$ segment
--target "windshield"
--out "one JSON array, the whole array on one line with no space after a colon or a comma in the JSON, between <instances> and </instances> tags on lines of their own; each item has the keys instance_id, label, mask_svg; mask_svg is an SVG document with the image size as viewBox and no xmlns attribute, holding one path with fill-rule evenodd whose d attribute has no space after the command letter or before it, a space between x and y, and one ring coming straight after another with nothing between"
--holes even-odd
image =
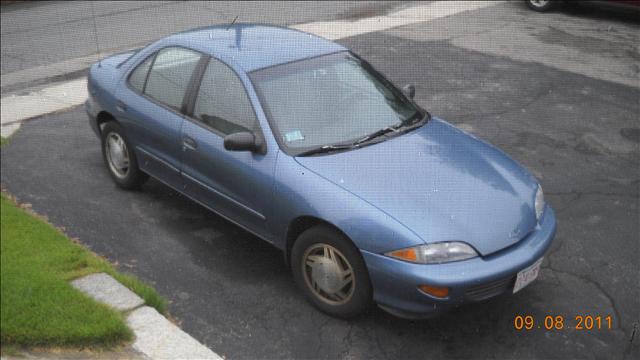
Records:
<instances>
[{"instance_id":1,"label":"windshield","mask_svg":"<svg viewBox=\"0 0 640 360\"><path fill-rule=\"evenodd\" d=\"M285 149L297 154L322 146L351 143L381 129L399 125L403 122L421 115L420 110L398 90L366 63L347 52L334 54L273 67L253 72L251 77L259 93L275 134Z\"/></svg>"}]
</instances>

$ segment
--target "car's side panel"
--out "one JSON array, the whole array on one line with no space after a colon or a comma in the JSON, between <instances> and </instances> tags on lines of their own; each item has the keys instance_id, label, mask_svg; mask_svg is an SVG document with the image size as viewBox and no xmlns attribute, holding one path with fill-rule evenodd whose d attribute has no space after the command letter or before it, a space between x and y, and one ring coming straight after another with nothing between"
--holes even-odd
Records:
<instances>
[{"instance_id":1,"label":"car's side panel","mask_svg":"<svg viewBox=\"0 0 640 360\"><path fill-rule=\"evenodd\" d=\"M136 65L130 67L121 80L116 95L115 114L125 128L130 139L134 144L139 167L147 173L161 180L171 186L178 188L184 184L180 173L182 148L180 140L181 129L184 116L176 109L172 108L133 88L128 81L130 74L143 62L148 58L153 59L151 69L158 67L158 71L167 71L167 64L160 65L154 60L159 58L158 54L162 54L163 49L138 61ZM177 103L182 103L187 92L186 90L175 97ZM157 72L162 80L170 81L171 79ZM157 84L156 90L162 91L162 84ZM146 80L149 84L151 75L147 75ZM179 49L181 48L166 47L165 49ZM192 74L183 74L188 78ZM200 58L205 56L200 54Z\"/></svg>"},{"instance_id":2,"label":"car's side panel","mask_svg":"<svg viewBox=\"0 0 640 360\"><path fill-rule=\"evenodd\" d=\"M99 63L93 64L89 71L87 87L88 87L88 98L85 104L85 108L90 118L90 124L96 135L100 136L100 130L97 123L98 114L103 111L113 114L115 106L115 97L114 95L116 87L123 73L121 68L113 66L105 59Z\"/></svg>"},{"instance_id":3,"label":"car's side panel","mask_svg":"<svg viewBox=\"0 0 640 360\"><path fill-rule=\"evenodd\" d=\"M272 151L265 154L254 153L246 151L241 152L224 150L223 137L202 126L190 120L183 122L182 137L192 139L196 147L186 147L184 152L182 169L186 194L198 200L220 214L232 219L239 224L271 242L271 236L268 230L266 221L271 209L273 174L273 168L275 163L276 151Z\"/></svg>"},{"instance_id":4,"label":"car's side panel","mask_svg":"<svg viewBox=\"0 0 640 360\"><path fill-rule=\"evenodd\" d=\"M243 83L241 79L242 70L234 70L227 64L213 57L200 74L199 85L194 86L187 107L188 120L183 123L182 134L183 147L182 170L186 194L198 200L222 215L235 220L238 224L259 235L269 242L273 241L268 222L269 214L271 210L273 189L273 173L277 155L277 148L271 146L270 151L251 152L247 151L229 151L224 148L224 134L221 129L215 127L222 121L240 121L253 129L254 135L264 145L264 138L257 115L259 111L251 101L248 92L252 90L250 84ZM215 121L211 122L195 119L204 114L191 115L198 106L198 96L204 96L199 99L205 105L202 111L209 114ZM221 82L218 86L216 78Z\"/></svg>"},{"instance_id":5,"label":"car's side panel","mask_svg":"<svg viewBox=\"0 0 640 360\"><path fill-rule=\"evenodd\" d=\"M139 167L148 174L161 179L168 184L178 188L182 182L180 175L180 156L181 152L180 137L181 126L184 120L182 116L152 102L147 98L129 88L123 80L116 94L118 105L115 109L115 115L125 129L130 139L134 144Z\"/></svg>"}]
</instances>

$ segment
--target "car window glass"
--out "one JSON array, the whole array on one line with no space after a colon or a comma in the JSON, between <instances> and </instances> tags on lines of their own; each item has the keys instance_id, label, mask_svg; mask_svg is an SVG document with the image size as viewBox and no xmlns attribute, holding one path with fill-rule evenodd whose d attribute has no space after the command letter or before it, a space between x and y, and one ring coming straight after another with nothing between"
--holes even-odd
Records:
<instances>
[{"instance_id":1,"label":"car window glass","mask_svg":"<svg viewBox=\"0 0 640 360\"><path fill-rule=\"evenodd\" d=\"M154 56L149 56L144 62L137 66L137 67L132 73L129 78L129 84L135 89L140 92L143 92L146 78L148 71L153 60Z\"/></svg>"},{"instance_id":2,"label":"car window glass","mask_svg":"<svg viewBox=\"0 0 640 360\"><path fill-rule=\"evenodd\" d=\"M201 55L197 52L182 48L167 48L159 52L150 71L144 91L148 96L177 110L181 108L183 98L193 72L196 67Z\"/></svg>"},{"instance_id":3,"label":"car window glass","mask_svg":"<svg viewBox=\"0 0 640 360\"><path fill-rule=\"evenodd\" d=\"M245 131L255 131L257 122L251 104L241 81L232 69L212 57L203 76L195 104L193 116L200 121L224 134L228 134Z\"/></svg>"},{"instance_id":4,"label":"car window glass","mask_svg":"<svg viewBox=\"0 0 640 360\"><path fill-rule=\"evenodd\" d=\"M251 74L257 89L262 94L263 100L262 104L267 110L278 136L286 147L292 149L309 149L325 145L351 143L381 129L398 125L420 113L418 109L396 89L365 63L348 53L344 52L277 66L257 71Z\"/></svg>"}]
</instances>

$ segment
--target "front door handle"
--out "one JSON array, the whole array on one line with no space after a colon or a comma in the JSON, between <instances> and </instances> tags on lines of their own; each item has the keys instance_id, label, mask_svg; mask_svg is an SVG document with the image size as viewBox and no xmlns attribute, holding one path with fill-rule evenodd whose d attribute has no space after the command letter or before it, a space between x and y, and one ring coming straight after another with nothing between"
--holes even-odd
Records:
<instances>
[{"instance_id":1,"label":"front door handle","mask_svg":"<svg viewBox=\"0 0 640 360\"><path fill-rule=\"evenodd\" d=\"M117 100L115 104L116 109L121 112L126 112L127 107L122 101L118 100Z\"/></svg>"},{"instance_id":2,"label":"front door handle","mask_svg":"<svg viewBox=\"0 0 640 360\"><path fill-rule=\"evenodd\" d=\"M184 137L183 138L183 149L185 150L189 149L190 150L196 150L198 146L196 141L193 138L186 136Z\"/></svg>"}]
</instances>

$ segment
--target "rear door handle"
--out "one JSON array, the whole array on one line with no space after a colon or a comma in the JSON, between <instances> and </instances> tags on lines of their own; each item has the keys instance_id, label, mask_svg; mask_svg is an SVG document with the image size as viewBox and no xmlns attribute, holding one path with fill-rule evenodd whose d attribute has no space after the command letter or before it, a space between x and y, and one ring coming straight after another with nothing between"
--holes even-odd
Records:
<instances>
[{"instance_id":1,"label":"rear door handle","mask_svg":"<svg viewBox=\"0 0 640 360\"><path fill-rule=\"evenodd\" d=\"M127 107L122 101L118 100L117 99L115 106L118 111L122 112L126 112Z\"/></svg>"},{"instance_id":2,"label":"rear door handle","mask_svg":"<svg viewBox=\"0 0 640 360\"><path fill-rule=\"evenodd\" d=\"M192 150L196 150L198 146L196 141L193 138L186 136L184 137L183 138L183 146L184 150L188 150L186 149Z\"/></svg>"}]
</instances>

